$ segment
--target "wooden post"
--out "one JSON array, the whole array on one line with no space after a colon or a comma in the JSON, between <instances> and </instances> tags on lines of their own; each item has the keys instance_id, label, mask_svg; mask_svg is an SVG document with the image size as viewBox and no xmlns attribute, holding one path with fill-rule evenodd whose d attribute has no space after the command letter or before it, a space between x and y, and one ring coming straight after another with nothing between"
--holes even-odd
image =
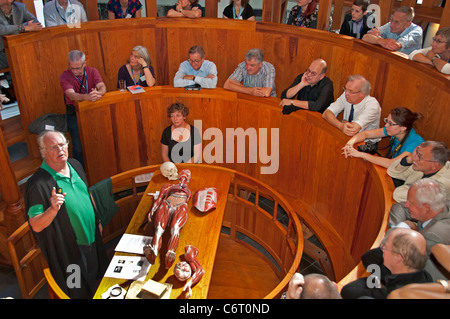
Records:
<instances>
[{"instance_id":1,"label":"wooden post","mask_svg":"<svg viewBox=\"0 0 450 319\"><path fill-rule=\"evenodd\" d=\"M317 26L317 30L323 30L328 31L329 29L329 18L331 13L332 1L333 0L320 0L319 4L319 8Z\"/></svg>"},{"instance_id":2,"label":"wooden post","mask_svg":"<svg viewBox=\"0 0 450 319\"><path fill-rule=\"evenodd\" d=\"M449 1L447 1L442 14L440 24L440 28L450 26L450 5Z\"/></svg>"},{"instance_id":3,"label":"wooden post","mask_svg":"<svg viewBox=\"0 0 450 319\"><path fill-rule=\"evenodd\" d=\"M11 234L20 226L25 222L25 211L23 207L20 203L20 192L11 163L2 131L0 129L0 189L3 200L7 205L7 207L4 212L4 220L6 228L6 237Z\"/></svg>"},{"instance_id":4,"label":"wooden post","mask_svg":"<svg viewBox=\"0 0 450 319\"><path fill-rule=\"evenodd\" d=\"M157 17L157 1L155 0L145 0L146 8L146 13L147 17Z\"/></svg>"}]
</instances>

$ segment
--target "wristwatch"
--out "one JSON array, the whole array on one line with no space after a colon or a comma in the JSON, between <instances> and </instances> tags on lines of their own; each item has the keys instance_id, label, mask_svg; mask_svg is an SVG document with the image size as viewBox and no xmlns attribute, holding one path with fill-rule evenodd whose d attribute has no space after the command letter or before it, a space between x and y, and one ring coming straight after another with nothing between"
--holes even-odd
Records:
<instances>
[{"instance_id":1,"label":"wristwatch","mask_svg":"<svg viewBox=\"0 0 450 319\"><path fill-rule=\"evenodd\" d=\"M432 64L437 57L438 59L438 56L436 55L432 58L431 57Z\"/></svg>"},{"instance_id":2,"label":"wristwatch","mask_svg":"<svg viewBox=\"0 0 450 319\"><path fill-rule=\"evenodd\" d=\"M147 64L146 66L142 67L143 69L148 68L149 68Z\"/></svg>"},{"instance_id":3,"label":"wristwatch","mask_svg":"<svg viewBox=\"0 0 450 319\"><path fill-rule=\"evenodd\" d=\"M450 288L447 281L445 280L437 280L436 282L440 284L444 287L445 293L450 293Z\"/></svg>"}]
</instances>

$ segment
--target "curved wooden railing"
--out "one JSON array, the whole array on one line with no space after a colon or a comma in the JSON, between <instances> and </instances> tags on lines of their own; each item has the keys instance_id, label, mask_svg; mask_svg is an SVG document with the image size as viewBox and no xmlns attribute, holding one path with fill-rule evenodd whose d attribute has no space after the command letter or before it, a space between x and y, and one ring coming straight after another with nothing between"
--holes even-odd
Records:
<instances>
[{"instance_id":1,"label":"curved wooden railing","mask_svg":"<svg viewBox=\"0 0 450 319\"><path fill-rule=\"evenodd\" d=\"M303 238L301 224L292 206L277 191L255 179L242 173L225 168L216 167L233 175L232 184L227 193L219 195L228 197L224 218L223 226L229 229L229 237L248 247L262 258L267 258L254 246L238 239L239 233L249 237L273 257L268 263L280 280L279 284L269 293L264 297L271 299L280 296L286 289L292 275L298 268L301 260L303 249ZM105 228L103 234L105 241L120 235L125 231L142 196L148 182L138 183L135 178L146 176L159 169L159 165L153 165L124 172L111 177L113 188L113 192L117 198L116 202L119 207L119 211ZM259 199L260 195L274 202L273 211L266 211L259 206ZM187 164L177 164L178 169L189 168ZM278 217L282 213L288 220L280 222ZM254 201L249 201L248 196L254 194ZM207 166L202 164L195 164L199 166Z\"/></svg>"},{"instance_id":2,"label":"curved wooden railing","mask_svg":"<svg viewBox=\"0 0 450 319\"><path fill-rule=\"evenodd\" d=\"M159 87L149 89L147 93L135 96L112 91L96 103L80 104L80 119L85 125L83 135L89 180L96 181L138 167L160 163L159 142L161 129L169 124L165 115L165 107L173 101L182 101L192 109L190 119L203 119L204 129L218 126L224 133L227 128L271 127L280 128L280 163L278 172L269 176L260 174L261 164L222 163L222 166L241 171L271 186L294 203L294 207L302 221L325 235L320 239L332 245L328 252L332 257L335 247L345 257L344 261L331 257L336 280L343 278L359 260L360 255L372 245L381 232L389 203L384 193L391 188L384 172L378 172L372 165L356 159L344 159L339 153L348 138L321 119L320 114L302 111L287 116L281 115L278 98L262 99L217 89L190 93L169 87L180 62L186 59L188 48L195 44L202 45L206 51L206 58L216 62L219 72L218 87L222 86L249 48L258 47L264 50L266 60L274 64L277 72L276 83L278 95L289 86L297 74L303 72L314 58L323 57L328 63L327 76L333 80L335 99L340 95L348 75L358 73L367 77L373 86L371 95L377 98L382 107L382 119L393 107L404 106L425 115L417 130L425 139L440 140L450 145L450 128L444 115L448 113L450 93L450 80L429 66L410 61L399 55L352 38L327 32L270 23L242 21L226 21L222 19L183 19L148 18L138 19L87 22L79 29L70 29L64 26L48 28L40 32L6 37L7 50L24 129L35 119L46 113L65 113L63 95L59 86L59 76L67 67L67 55L70 50L79 49L87 54L87 64L98 68L110 92L115 89L118 69L126 61L133 46L143 44L149 49ZM29 135L32 155L39 156L34 136ZM346 199L346 189L356 198Z\"/></svg>"}]
</instances>

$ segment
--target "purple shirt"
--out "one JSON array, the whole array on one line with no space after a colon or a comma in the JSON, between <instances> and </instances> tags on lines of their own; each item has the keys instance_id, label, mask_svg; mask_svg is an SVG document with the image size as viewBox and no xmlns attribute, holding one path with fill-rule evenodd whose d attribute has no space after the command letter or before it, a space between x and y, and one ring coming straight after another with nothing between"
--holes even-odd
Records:
<instances>
[{"instance_id":1,"label":"purple shirt","mask_svg":"<svg viewBox=\"0 0 450 319\"><path fill-rule=\"evenodd\" d=\"M92 89L96 88L97 84L102 83L103 81L98 70L96 68L85 66L85 76L76 77L70 69L63 72L60 77L60 84L64 93L69 89L74 89L75 93L88 94L92 91ZM74 105L74 102L65 95L65 103Z\"/></svg>"}]
</instances>

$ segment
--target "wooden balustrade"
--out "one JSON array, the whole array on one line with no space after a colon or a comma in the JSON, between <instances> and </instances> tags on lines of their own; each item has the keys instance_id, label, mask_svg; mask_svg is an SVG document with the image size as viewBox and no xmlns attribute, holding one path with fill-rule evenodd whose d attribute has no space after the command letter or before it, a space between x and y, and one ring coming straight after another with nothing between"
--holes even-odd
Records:
<instances>
[{"instance_id":1,"label":"wooden balustrade","mask_svg":"<svg viewBox=\"0 0 450 319\"><path fill-rule=\"evenodd\" d=\"M328 76L333 80L335 97L339 96L348 76L358 73L367 77L373 86L372 95L378 99L382 107L382 119L394 107L405 106L424 115L416 130L426 139L441 140L450 145L450 129L444 116L448 111L450 94L448 78L430 67L410 61L399 55L349 37L326 32L271 23L209 19L190 20L186 19L144 18L131 20L98 21L83 23L81 29L70 29L64 26L47 28L39 32L6 37L7 51L24 129L36 118L47 113L65 113L63 95L59 83L59 76L67 67L67 55L70 50L79 49L87 54L87 64L99 70L109 91L115 91L118 69L127 59L133 46L140 44L148 47L155 71L158 87L148 89L145 94L133 95L127 93L111 92L96 103L80 103L79 108L87 170L91 182L137 167L160 163L159 139L163 128L170 124L164 110L171 102L182 101L192 109L188 119L202 119L203 130L215 127L225 132L227 128L280 128L279 168L277 174L265 175L260 173L261 164L224 163L220 165L241 171L264 182L286 196L290 196L298 202L296 209L306 205L309 218L302 218L302 211L297 211L302 220L313 224L321 220L326 221L330 242L347 256L345 262L332 261L337 280L345 275L377 238L390 203L385 192L392 188L384 173L357 159L344 159L339 151L348 138L321 119L320 114L302 111L286 116L281 114L277 98L262 99L233 93L221 89L192 92L171 88L173 77L181 61L186 60L189 47L196 44L205 47L206 58L215 62L219 72L218 87L222 85L250 48L258 47L264 50L266 60L274 64L277 71L276 82L278 95L289 86L298 73L303 72L313 59L320 57L328 62ZM35 145L35 136L29 134L29 145ZM37 145L31 151L38 158ZM352 193L355 198L347 199L347 193Z\"/></svg>"}]
</instances>

